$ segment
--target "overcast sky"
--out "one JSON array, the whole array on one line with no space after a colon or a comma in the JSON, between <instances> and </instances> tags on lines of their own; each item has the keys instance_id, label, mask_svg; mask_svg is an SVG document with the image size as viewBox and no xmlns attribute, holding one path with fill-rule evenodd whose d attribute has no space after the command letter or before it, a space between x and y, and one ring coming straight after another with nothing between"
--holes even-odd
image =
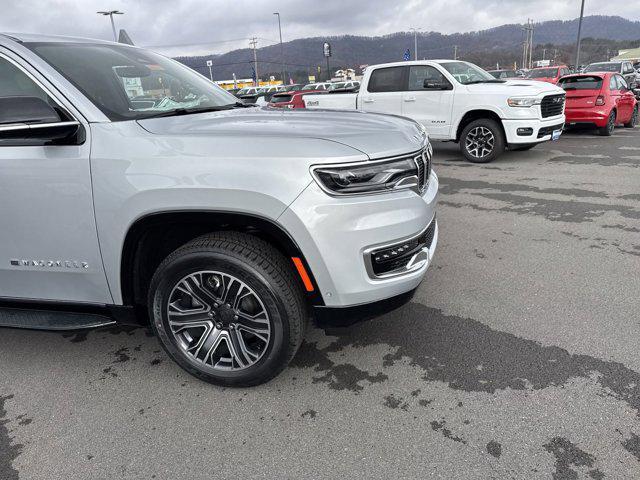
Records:
<instances>
[{"instance_id":1,"label":"overcast sky","mask_svg":"<svg viewBox=\"0 0 640 480\"><path fill-rule=\"evenodd\" d=\"M525 22L528 16L536 21L577 18L581 0L268 0L0 0L0 32L20 32L71 35L110 39L112 35L108 18L96 15L95 11L118 9L126 13L115 18L117 28L125 28L137 45L152 46L157 50L169 55L219 53L248 46L248 37L259 36L259 46L277 42L278 37L276 11L281 12L284 41L310 36L354 34L372 36L407 30L413 27L426 31L449 33L479 30L504 24ZM585 15L616 15L635 20L640 20L640 0L587 0ZM170 49L158 47L168 45L178 46Z\"/></svg>"}]
</instances>

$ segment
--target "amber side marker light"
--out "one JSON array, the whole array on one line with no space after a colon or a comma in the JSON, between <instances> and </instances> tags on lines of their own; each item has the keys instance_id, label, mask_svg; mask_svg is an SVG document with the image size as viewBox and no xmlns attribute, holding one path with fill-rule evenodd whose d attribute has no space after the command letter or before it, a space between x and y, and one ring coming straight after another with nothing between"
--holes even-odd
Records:
<instances>
[{"instance_id":1,"label":"amber side marker light","mask_svg":"<svg viewBox=\"0 0 640 480\"><path fill-rule=\"evenodd\" d=\"M302 281L307 292L313 292L314 288L313 284L300 258L296 257L292 257L292 260L295 266Z\"/></svg>"}]
</instances>

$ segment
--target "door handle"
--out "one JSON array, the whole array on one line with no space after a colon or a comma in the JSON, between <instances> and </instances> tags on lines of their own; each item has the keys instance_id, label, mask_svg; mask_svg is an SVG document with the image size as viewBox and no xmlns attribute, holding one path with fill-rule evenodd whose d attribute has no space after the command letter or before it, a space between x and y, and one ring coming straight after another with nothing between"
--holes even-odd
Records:
<instances>
[{"instance_id":1,"label":"door handle","mask_svg":"<svg viewBox=\"0 0 640 480\"><path fill-rule=\"evenodd\" d=\"M362 101L365 103L374 103L375 100L374 99L366 98Z\"/></svg>"},{"instance_id":2,"label":"door handle","mask_svg":"<svg viewBox=\"0 0 640 480\"><path fill-rule=\"evenodd\" d=\"M403 100L406 102L414 102L416 101L416 97L408 97Z\"/></svg>"}]
</instances>

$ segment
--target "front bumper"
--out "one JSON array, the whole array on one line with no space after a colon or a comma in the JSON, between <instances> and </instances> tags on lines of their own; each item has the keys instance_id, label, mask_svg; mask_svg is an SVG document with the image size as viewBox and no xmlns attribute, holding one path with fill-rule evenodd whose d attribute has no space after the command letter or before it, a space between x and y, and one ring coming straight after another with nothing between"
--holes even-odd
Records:
<instances>
[{"instance_id":1,"label":"front bumper","mask_svg":"<svg viewBox=\"0 0 640 480\"><path fill-rule=\"evenodd\" d=\"M421 196L409 190L358 197L334 197L327 195L314 181L280 217L279 221L297 242L311 270L326 307L341 307L358 306L392 298L414 290L421 282L434 256L438 239L437 223L429 246L420 257L420 265L404 273L377 279L367 268L367 256L374 249L382 245L394 244L423 233L434 219L438 193L438 176L432 171L428 187Z\"/></svg>"},{"instance_id":2,"label":"front bumper","mask_svg":"<svg viewBox=\"0 0 640 480\"><path fill-rule=\"evenodd\" d=\"M509 145L541 143L552 140L552 133L549 128L559 126L560 130L565 121L565 115L557 115L557 116L546 118L542 120L533 118L534 119L503 120L503 124L505 132L506 140ZM518 135L518 129L531 129L531 135Z\"/></svg>"}]
</instances>

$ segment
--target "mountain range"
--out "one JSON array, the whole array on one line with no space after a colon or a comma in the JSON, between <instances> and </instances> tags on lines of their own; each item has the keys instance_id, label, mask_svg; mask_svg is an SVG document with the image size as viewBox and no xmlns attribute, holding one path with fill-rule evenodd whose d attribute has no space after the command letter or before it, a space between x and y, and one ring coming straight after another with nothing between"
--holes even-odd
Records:
<instances>
[{"instance_id":1,"label":"mountain range","mask_svg":"<svg viewBox=\"0 0 640 480\"><path fill-rule=\"evenodd\" d=\"M288 76L299 77L317 73L319 66L323 71L320 76L324 76L326 62L323 56L323 42L329 42L332 48L331 69L397 61L401 61L405 50L410 49L413 56L414 37L412 32L399 32L378 37L352 36L300 38L284 43L284 62ZM427 32L418 34L418 58L452 58L457 47L458 57L486 66L492 66L498 63L520 62L523 38L522 24L509 24L485 30L464 33L446 34ZM603 60L607 54L615 54L618 48L636 47L640 45L640 22L626 19L619 16L586 16L583 22L585 61ZM546 54L549 59L553 52L559 62L570 63L577 35L578 23L576 19L568 21L548 21L534 24L534 59ZM253 71L253 51L248 48L235 50L221 55L189 57L177 57L180 62L208 75L207 60L213 59L213 75L216 80L230 79L234 73L240 78L251 78ZM258 65L260 77L270 74L280 77L281 61L279 44L257 48Z\"/></svg>"}]
</instances>

